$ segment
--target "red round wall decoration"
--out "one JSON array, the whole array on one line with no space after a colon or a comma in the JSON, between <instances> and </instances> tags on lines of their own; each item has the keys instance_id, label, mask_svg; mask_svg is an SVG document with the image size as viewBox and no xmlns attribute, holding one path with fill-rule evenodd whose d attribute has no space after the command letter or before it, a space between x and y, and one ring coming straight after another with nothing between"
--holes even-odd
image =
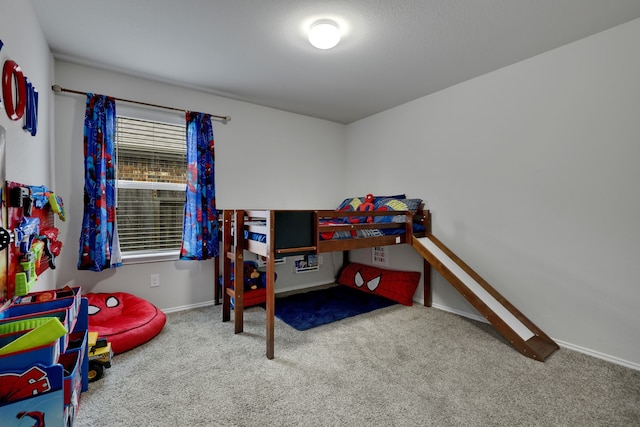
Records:
<instances>
[{"instance_id":1,"label":"red round wall decoration","mask_svg":"<svg viewBox=\"0 0 640 427\"><path fill-rule=\"evenodd\" d=\"M4 65L3 69L2 84L2 90L5 107L8 117L12 120L16 121L22 118L25 111L27 96L25 79L22 71L19 65L14 60L7 60ZM14 105L13 92L13 82L15 82L16 88L16 99Z\"/></svg>"}]
</instances>

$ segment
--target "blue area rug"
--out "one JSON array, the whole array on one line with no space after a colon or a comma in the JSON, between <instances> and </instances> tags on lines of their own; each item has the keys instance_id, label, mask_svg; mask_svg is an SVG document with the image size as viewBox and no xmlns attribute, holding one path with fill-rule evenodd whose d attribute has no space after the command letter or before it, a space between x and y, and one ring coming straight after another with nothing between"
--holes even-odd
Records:
<instances>
[{"instance_id":1,"label":"blue area rug","mask_svg":"<svg viewBox=\"0 0 640 427\"><path fill-rule=\"evenodd\" d=\"M337 286L328 288L296 294L276 299L274 315L297 330L302 331L333 322L396 304L396 302L383 297L345 286Z\"/></svg>"}]
</instances>

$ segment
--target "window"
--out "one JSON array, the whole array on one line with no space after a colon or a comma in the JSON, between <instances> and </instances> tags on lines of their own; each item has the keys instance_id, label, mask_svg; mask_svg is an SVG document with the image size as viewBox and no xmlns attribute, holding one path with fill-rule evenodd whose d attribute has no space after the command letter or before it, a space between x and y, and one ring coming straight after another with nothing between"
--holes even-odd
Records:
<instances>
[{"instance_id":1,"label":"window","mask_svg":"<svg viewBox=\"0 0 640 427\"><path fill-rule=\"evenodd\" d=\"M178 259L181 244L186 180L186 142L184 118L182 124L177 124L177 117L172 117L174 124L145 118L120 115L120 108L117 117L116 140L117 189L117 219L118 233L124 263Z\"/></svg>"}]
</instances>

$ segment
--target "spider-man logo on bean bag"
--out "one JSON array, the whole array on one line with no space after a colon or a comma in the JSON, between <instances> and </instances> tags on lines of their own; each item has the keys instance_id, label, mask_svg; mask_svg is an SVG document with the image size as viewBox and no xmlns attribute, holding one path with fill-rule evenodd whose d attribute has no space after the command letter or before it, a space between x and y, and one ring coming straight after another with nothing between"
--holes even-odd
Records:
<instances>
[{"instance_id":1,"label":"spider-man logo on bean bag","mask_svg":"<svg viewBox=\"0 0 640 427\"><path fill-rule=\"evenodd\" d=\"M348 263L341 271L337 280L338 284L349 286L367 292L373 293L395 301L404 305L411 306L413 302L413 296L417 288L421 274L420 272L402 271L387 270L375 267L357 263Z\"/></svg>"},{"instance_id":2,"label":"spider-man logo on bean bag","mask_svg":"<svg viewBox=\"0 0 640 427\"><path fill-rule=\"evenodd\" d=\"M89 309L89 330L98 333L99 337L105 337L111 344L114 354L119 354L134 348L152 339L162 330L166 322L166 315L151 303L132 294L121 292L114 293L88 293L84 296L88 297Z\"/></svg>"}]
</instances>

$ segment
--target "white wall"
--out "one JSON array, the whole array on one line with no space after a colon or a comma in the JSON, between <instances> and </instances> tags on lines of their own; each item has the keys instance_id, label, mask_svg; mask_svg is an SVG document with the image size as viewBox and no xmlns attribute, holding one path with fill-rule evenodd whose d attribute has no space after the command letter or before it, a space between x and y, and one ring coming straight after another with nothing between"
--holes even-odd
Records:
<instances>
[{"instance_id":1,"label":"white wall","mask_svg":"<svg viewBox=\"0 0 640 427\"><path fill-rule=\"evenodd\" d=\"M218 208L328 208L349 195L404 192L411 197L423 197L433 214L433 232L541 328L560 343L640 369L640 349L636 343L640 324L639 264L635 259L640 252L640 199L638 195L640 145L637 106L640 95L640 21L637 20L352 124L343 126L168 85L61 62L54 64L29 3L0 0L0 60L15 59L40 92L38 136L32 137L0 110L0 125L7 129L7 179L50 186L64 198L70 220L59 224L65 246L56 271L43 274L35 288L46 289L72 281L91 291L130 290L165 308L198 304L212 299L212 262L174 262L137 265L100 273L78 272L75 267L82 208L82 124L85 100L75 95L52 95L48 88L53 83L75 89L232 116L229 125L215 124ZM438 274L434 274L434 305L473 314L473 310ZM423 261L407 247L391 248L392 268L421 270ZM303 274L296 278L278 280L283 287L298 287L296 280L319 281ZM161 288L148 289L148 275L160 272ZM256 157L269 165L267 169L255 164ZM55 99L55 136L52 131Z\"/></svg>"},{"instance_id":2,"label":"white wall","mask_svg":"<svg viewBox=\"0 0 640 427\"><path fill-rule=\"evenodd\" d=\"M56 83L66 88L220 115L229 115L233 118L226 124L214 121L217 205L218 209L256 208L305 209L333 207L342 196L344 183L344 125L275 110L179 87L61 61L55 61ZM98 273L76 270L78 241L82 218L83 178L83 128L85 96L63 93L55 97L56 121L56 185L58 193L63 197L70 218L61 228L61 238L65 243L65 252L59 259L58 286L70 283L82 286L84 292L127 291L148 299L162 309L172 309L209 302L213 299L213 261L184 261L138 264ZM319 272L293 275L291 262L279 267L276 286L279 291L297 288L305 283L327 283L334 279L334 268L331 257L325 257L325 263ZM149 288L149 274L160 274L161 287Z\"/></svg>"},{"instance_id":3,"label":"white wall","mask_svg":"<svg viewBox=\"0 0 640 427\"><path fill-rule=\"evenodd\" d=\"M2 67L7 60L13 60L20 66L25 76L29 78L39 94L38 113L38 127L35 137L23 130L24 119L13 121L6 115L5 106L6 101L0 94L0 126L5 127L6 150L6 179L29 185L46 185L51 187L53 183L53 137L52 133L53 117L51 86L53 67L53 59L31 6L30 2L17 2L6 0L0 0L0 39L5 44L0 51L0 63ZM48 270L40 276L33 290L51 289L55 281L55 271Z\"/></svg>"},{"instance_id":4,"label":"white wall","mask_svg":"<svg viewBox=\"0 0 640 427\"><path fill-rule=\"evenodd\" d=\"M638 105L640 98L640 19L472 80L347 126L347 164L369 164L369 173L362 174L363 167L347 170L346 181L349 194L402 190L409 196L423 198L433 214L433 233L551 337L563 344L640 368L640 293L638 289L640 274L640 196L640 119ZM433 304L450 309L478 314L435 272ZM421 269L421 260L413 257L413 269Z\"/></svg>"}]
</instances>

